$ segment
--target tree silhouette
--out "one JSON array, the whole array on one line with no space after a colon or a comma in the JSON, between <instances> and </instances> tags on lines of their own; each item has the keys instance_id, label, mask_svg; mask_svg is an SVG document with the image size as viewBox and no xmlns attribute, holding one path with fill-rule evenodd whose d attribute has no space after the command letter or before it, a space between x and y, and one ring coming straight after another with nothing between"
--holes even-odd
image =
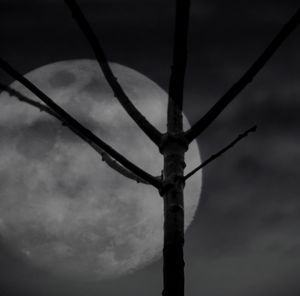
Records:
<instances>
[{"instance_id":1,"label":"tree silhouette","mask_svg":"<svg viewBox=\"0 0 300 296\"><path fill-rule=\"evenodd\" d=\"M300 22L300 10L287 22L265 50L245 73L215 104L212 108L187 131L183 131L182 120L182 111L184 92L184 82L187 59L187 45L189 21L190 0L176 0L176 17L173 50L173 63L170 78L167 117L167 131L164 135L154 127L140 112L132 103L114 75L109 65L105 54L100 43L75 0L64 0L74 18L90 44L107 82L110 86L115 96L128 114L151 140L155 143L164 159L162 176L153 176L130 161L86 128L4 60L0 58L0 67L12 77L18 81L38 97L43 103L36 102L7 86L0 84L1 88L20 100L55 117L94 149L110 167L126 177L139 182L154 186L163 198L164 202L164 236L163 259L163 280L164 286L162 294L166 296L184 296L184 255L183 251L184 241L184 189L186 181L194 174L206 165L223 154L251 132L255 131L255 126L247 130L225 147L188 173L184 175L185 163L185 155L190 143L198 137L223 111L252 80Z\"/></svg>"}]
</instances>

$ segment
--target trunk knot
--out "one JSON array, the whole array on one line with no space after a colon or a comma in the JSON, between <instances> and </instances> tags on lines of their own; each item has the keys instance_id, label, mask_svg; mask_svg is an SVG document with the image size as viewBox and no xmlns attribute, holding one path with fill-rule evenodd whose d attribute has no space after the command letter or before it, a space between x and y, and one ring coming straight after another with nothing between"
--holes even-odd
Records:
<instances>
[{"instance_id":1,"label":"trunk knot","mask_svg":"<svg viewBox=\"0 0 300 296\"><path fill-rule=\"evenodd\" d=\"M174 179L163 180L161 188L160 187L159 192L160 196L164 197L165 194L171 190L174 189L179 186L185 186L185 180L184 176L178 176L178 175L173 178Z\"/></svg>"}]
</instances>

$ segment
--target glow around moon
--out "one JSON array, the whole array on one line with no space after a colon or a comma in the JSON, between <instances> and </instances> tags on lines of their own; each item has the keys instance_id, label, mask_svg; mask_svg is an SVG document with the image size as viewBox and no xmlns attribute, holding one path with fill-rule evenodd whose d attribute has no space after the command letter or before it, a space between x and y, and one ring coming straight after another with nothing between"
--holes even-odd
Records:
<instances>
[{"instance_id":1,"label":"glow around moon","mask_svg":"<svg viewBox=\"0 0 300 296\"><path fill-rule=\"evenodd\" d=\"M150 186L139 184L120 175L107 166L91 148L52 117L10 97L3 92L0 96L0 197L0 238L10 245L15 252L26 259L28 263L56 275L76 277L84 279L98 279L114 277L127 273L152 261L160 256L162 248L163 230L163 202L157 191ZM162 167L162 158L157 149L128 116L114 97L103 76L96 62L91 60L75 60L56 63L40 67L25 76L77 119L131 160L153 175L160 175ZM113 71L128 95L140 111L158 128L163 132L166 128L166 112L167 94L157 85L148 78L129 68L116 64L111 64ZM201 175L187 182L185 193L186 227L191 223L199 200L201 187ZM187 154L187 166L193 169L200 161L198 147L194 142ZM15 81L11 86L34 99L39 100ZM185 119L185 127L189 126Z\"/></svg>"}]
</instances>

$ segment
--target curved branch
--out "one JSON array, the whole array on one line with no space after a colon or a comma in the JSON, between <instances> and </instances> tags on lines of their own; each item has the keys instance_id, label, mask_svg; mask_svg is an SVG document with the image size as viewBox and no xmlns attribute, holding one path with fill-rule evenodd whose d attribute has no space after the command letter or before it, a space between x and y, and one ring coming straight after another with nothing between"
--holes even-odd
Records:
<instances>
[{"instance_id":1,"label":"curved branch","mask_svg":"<svg viewBox=\"0 0 300 296\"><path fill-rule=\"evenodd\" d=\"M89 130L82 125L74 118L70 115L53 101L45 94L32 83L27 79L10 66L7 62L0 58L0 67L12 77L18 81L33 93L40 99L61 118L63 122L76 131L76 133L80 133L85 139L87 142L97 146L103 150L120 163L127 169L132 172L158 189L161 187L161 182L156 178L143 170L131 162L99 138Z\"/></svg>"},{"instance_id":2,"label":"curved branch","mask_svg":"<svg viewBox=\"0 0 300 296\"><path fill-rule=\"evenodd\" d=\"M186 137L189 143L193 140L203 132L220 114L237 95L250 83L256 75L273 55L281 45L299 24L300 20L300 9L298 9L295 15L284 25L279 33L275 37L269 45L259 57L253 64L237 82L228 90L208 112L185 133Z\"/></svg>"},{"instance_id":3,"label":"curved branch","mask_svg":"<svg viewBox=\"0 0 300 296\"><path fill-rule=\"evenodd\" d=\"M53 111L48 107L25 96L24 95L8 86L5 85L0 82L0 89L6 91L10 96L14 96L21 102L23 102L40 110L41 111L45 112L54 117L58 120L65 126L66 126L73 132L91 146L95 151L101 155L102 159L108 166L116 171L122 175L139 183L149 184L147 182L137 176L133 173L122 166L117 161L113 159L105 152L100 148L92 143L88 142L88 141L83 135L79 133L74 129L63 121L64 120L60 117Z\"/></svg>"},{"instance_id":4,"label":"curved branch","mask_svg":"<svg viewBox=\"0 0 300 296\"><path fill-rule=\"evenodd\" d=\"M186 180L189 178L202 168L204 167L213 161L217 158L221 156L228 150L235 146L237 143L247 136L250 132L254 132L257 130L257 126L254 126L252 127L241 134L234 140L229 144L218 152L212 155L206 160L193 170L185 176L184 175L184 180Z\"/></svg>"},{"instance_id":5,"label":"curved branch","mask_svg":"<svg viewBox=\"0 0 300 296\"><path fill-rule=\"evenodd\" d=\"M91 27L87 21L78 5L75 0L65 0L65 2L71 11L74 18L84 34L91 46L98 62L108 83L113 91L115 96L126 111L129 115L150 139L158 146L160 143L161 137L161 133L145 118L133 104L123 90L117 79L114 75L109 65L106 57L101 45Z\"/></svg>"}]
</instances>

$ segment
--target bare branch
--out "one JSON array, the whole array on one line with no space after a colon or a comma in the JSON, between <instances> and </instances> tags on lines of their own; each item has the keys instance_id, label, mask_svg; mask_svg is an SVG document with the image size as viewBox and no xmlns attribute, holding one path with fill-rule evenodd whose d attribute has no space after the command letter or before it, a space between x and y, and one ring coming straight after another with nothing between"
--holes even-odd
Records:
<instances>
[{"instance_id":1,"label":"bare branch","mask_svg":"<svg viewBox=\"0 0 300 296\"><path fill-rule=\"evenodd\" d=\"M19 101L23 102L40 110L41 111L45 112L59 120L63 125L67 127L78 136L82 139L88 144L97 152L101 155L103 161L110 167L119 173L128 178L140 183L148 184L149 183L140 178L130 171L125 168L112 158L98 146L91 143L87 141L89 140L83 137L85 136L77 132L77 131L70 126L63 122L62 118L60 117L47 106L29 98L17 91L8 86L5 85L0 82L0 89L5 91L11 96L16 97Z\"/></svg>"},{"instance_id":2,"label":"bare branch","mask_svg":"<svg viewBox=\"0 0 300 296\"><path fill-rule=\"evenodd\" d=\"M135 174L155 187L159 189L161 186L161 182L156 178L143 170L131 162L99 138L89 130L82 125L74 118L70 115L53 101L45 94L32 83L13 68L6 62L0 58L0 67L12 77L18 81L33 93L40 99L53 111L61 118L61 120L71 128L75 130L83 136L87 142L97 146L103 150L120 163L127 169Z\"/></svg>"},{"instance_id":3,"label":"bare branch","mask_svg":"<svg viewBox=\"0 0 300 296\"><path fill-rule=\"evenodd\" d=\"M182 131L182 109L183 103L184 81L186 68L187 58L187 46L188 34L189 20L190 0L176 0L176 13L175 28L173 50L173 62L169 86L168 116L168 131L171 132L177 131L180 132Z\"/></svg>"},{"instance_id":4,"label":"bare branch","mask_svg":"<svg viewBox=\"0 0 300 296\"><path fill-rule=\"evenodd\" d=\"M115 96L126 111L130 116L149 138L158 146L160 142L161 138L161 133L145 118L133 104L129 99L122 88L117 79L114 75L109 65L106 57L101 45L92 29L75 0L65 0L65 2L71 11L73 16L90 44L93 50L97 60L108 83L113 91Z\"/></svg>"},{"instance_id":5,"label":"bare branch","mask_svg":"<svg viewBox=\"0 0 300 296\"><path fill-rule=\"evenodd\" d=\"M204 167L213 161L217 158L218 158L227 151L233 147L240 141L247 136L251 132L255 132L257 128L257 126L254 126L252 127L240 135L228 145L222 149L218 152L212 155L200 165L194 169L189 173L185 176L184 175L184 180L186 180L189 178L202 168Z\"/></svg>"},{"instance_id":6,"label":"bare branch","mask_svg":"<svg viewBox=\"0 0 300 296\"><path fill-rule=\"evenodd\" d=\"M42 111L47 113L59 120L62 121L60 117L48 107L47 106L36 101L27 97L18 91L0 82L0 89L7 92L10 96L14 96L15 97L20 101L28 104Z\"/></svg>"},{"instance_id":7,"label":"bare branch","mask_svg":"<svg viewBox=\"0 0 300 296\"><path fill-rule=\"evenodd\" d=\"M300 21L300 9L298 9L295 15L284 25L279 33L275 37L266 49L246 72L218 101L202 118L185 133L188 142L190 142L202 133L219 115L238 94L251 82L256 75L263 67L281 45L293 31L298 25Z\"/></svg>"}]
</instances>

